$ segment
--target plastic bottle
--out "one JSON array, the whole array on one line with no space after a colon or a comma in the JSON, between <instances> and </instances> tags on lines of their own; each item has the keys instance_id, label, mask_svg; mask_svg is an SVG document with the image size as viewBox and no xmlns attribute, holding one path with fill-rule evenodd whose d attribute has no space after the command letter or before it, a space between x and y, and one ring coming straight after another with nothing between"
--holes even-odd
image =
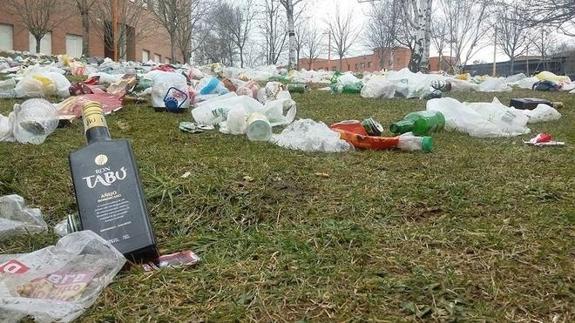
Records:
<instances>
[{"instance_id":1,"label":"plastic bottle","mask_svg":"<svg viewBox=\"0 0 575 323\"><path fill-rule=\"evenodd\" d=\"M257 113L252 113L249 117L247 121L247 131L246 131L248 139L252 141L270 141L272 134L272 128L270 123L265 115L255 112Z\"/></svg>"},{"instance_id":2,"label":"plastic bottle","mask_svg":"<svg viewBox=\"0 0 575 323\"><path fill-rule=\"evenodd\" d=\"M436 132L442 130L445 125L445 119L442 113L429 111L420 111L411 113L405 116L403 120L393 123L390 127L390 131L395 134L401 134L409 132L412 132L416 135L426 135L432 132Z\"/></svg>"},{"instance_id":3,"label":"plastic bottle","mask_svg":"<svg viewBox=\"0 0 575 323\"><path fill-rule=\"evenodd\" d=\"M38 145L44 142L48 135L49 135L57 128L59 120L56 108L49 101L42 99L30 99L19 105L17 103L14 107L13 135L16 140L21 143L29 143Z\"/></svg>"},{"instance_id":4,"label":"plastic bottle","mask_svg":"<svg viewBox=\"0 0 575 323\"><path fill-rule=\"evenodd\" d=\"M400 150L407 151L416 151L431 152L433 147L432 137L426 136L414 136L412 132L408 132L398 137L399 141L397 146Z\"/></svg>"}]
</instances>

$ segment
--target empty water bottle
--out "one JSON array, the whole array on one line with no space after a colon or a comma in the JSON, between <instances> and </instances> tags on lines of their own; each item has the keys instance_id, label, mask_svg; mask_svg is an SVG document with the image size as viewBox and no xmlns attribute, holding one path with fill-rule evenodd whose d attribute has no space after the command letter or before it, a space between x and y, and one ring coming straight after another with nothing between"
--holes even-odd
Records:
<instances>
[{"instance_id":1,"label":"empty water bottle","mask_svg":"<svg viewBox=\"0 0 575 323\"><path fill-rule=\"evenodd\" d=\"M247 129L246 131L248 139L252 141L269 141L272 135L272 128L270 123L266 116L260 113L252 113L249 117L247 121Z\"/></svg>"}]
</instances>

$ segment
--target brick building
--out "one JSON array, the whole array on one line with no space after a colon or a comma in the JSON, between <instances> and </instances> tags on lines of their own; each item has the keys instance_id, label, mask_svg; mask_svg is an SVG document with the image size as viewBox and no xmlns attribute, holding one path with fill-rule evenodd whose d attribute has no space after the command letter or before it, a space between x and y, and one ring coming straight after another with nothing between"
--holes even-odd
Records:
<instances>
[{"instance_id":1,"label":"brick building","mask_svg":"<svg viewBox=\"0 0 575 323\"><path fill-rule=\"evenodd\" d=\"M408 67L411 54L411 49L401 47L397 47L392 50L388 48L375 49L374 54L343 58L341 71L345 72L349 71L362 73L363 72L374 72L384 70L399 70ZM299 60L299 67L309 70L340 70L340 64L339 59L328 60L319 58L312 61L304 58ZM430 67L430 71L435 72L442 70L448 70L448 58L443 58L440 69L439 57L431 57L429 63Z\"/></svg>"},{"instance_id":2,"label":"brick building","mask_svg":"<svg viewBox=\"0 0 575 323\"><path fill-rule=\"evenodd\" d=\"M145 27L137 29L128 22L119 28L126 28L127 39L123 44L125 49L122 59L136 61L146 61L151 60L164 63L172 62L169 37L163 28L153 21L151 14L145 6L138 10L142 15L138 24ZM65 0L69 12L58 12L54 20L59 22L41 41L41 53L51 55L67 54L73 57L79 57L82 53L82 24L81 17L76 9L74 0ZM8 12L8 10L0 10L0 50L11 50L35 52L35 40L20 20L18 16ZM109 45L104 39L102 27L94 22L98 18L93 17L90 26L90 42L89 55L96 57L108 57L113 58L114 54L113 45ZM119 0L119 2L126 1L125 6L136 6L133 0ZM182 55L177 50L175 62L182 62ZM107 4L106 0L97 0ZM64 19L62 15L68 15Z\"/></svg>"}]
</instances>

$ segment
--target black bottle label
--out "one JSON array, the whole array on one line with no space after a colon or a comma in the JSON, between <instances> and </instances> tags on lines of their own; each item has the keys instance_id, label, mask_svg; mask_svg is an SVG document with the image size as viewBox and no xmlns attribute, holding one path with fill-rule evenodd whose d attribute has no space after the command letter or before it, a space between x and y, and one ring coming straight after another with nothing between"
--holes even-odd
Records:
<instances>
[{"instance_id":1,"label":"black bottle label","mask_svg":"<svg viewBox=\"0 0 575 323\"><path fill-rule=\"evenodd\" d=\"M137 170L128 141L120 140L94 143L70 155L70 162L82 229L92 230L114 245L119 251L126 255L133 253L146 253L145 248L155 254L155 241L149 221L146 205Z\"/></svg>"}]
</instances>

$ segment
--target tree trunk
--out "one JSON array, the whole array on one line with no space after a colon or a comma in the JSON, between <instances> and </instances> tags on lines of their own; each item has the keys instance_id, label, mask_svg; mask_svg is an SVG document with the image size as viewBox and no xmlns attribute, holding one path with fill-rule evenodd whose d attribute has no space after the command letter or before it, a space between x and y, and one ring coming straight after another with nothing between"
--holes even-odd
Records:
<instances>
[{"instance_id":1,"label":"tree trunk","mask_svg":"<svg viewBox=\"0 0 575 323\"><path fill-rule=\"evenodd\" d=\"M83 34L82 41L82 55L86 57L88 57L90 52L89 50L90 42L90 20L89 13L87 12L83 12L81 13L82 19Z\"/></svg>"},{"instance_id":2,"label":"tree trunk","mask_svg":"<svg viewBox=\"0 0 575 323\"><path fill-rule=\"evenodd\" d=\"M343 56L340 56L339 61L339 71L342 72L343 70Z\"/></svg>"},{"instance_id":3,"label":"tree trunk","mask_svg":"<svg viewBox=\"0 0 575 323\"><path fill-rule=\"evenodd\" d=\"M510 73L509 77L510 76L514 74L514 67L515 59L513 56L510 61Z\"/></svg>"},{"instance_id":4,"label":"tree trunk","mask_svg":"<svg viewBox=\"0 0 575 323\"><path fill-rule=\"evenodd\" d=\"M243 68L244 68L244 62L243 47L240 47L239 49L240 63L240 67Z\"/></svg>"},{"instance_id":5,"label":"tree trunk","mask_svg":"<svg viewBox=\"0 0 575 323\"><path fill-rule=\"evenodd\" d=\"M294 17L293 10L294 12L293 4L293 0L287 0L287 6L286 10L288 23L289 47L289 59L288 70L292 70L296 65L296 51L295 26Z\"/></svg>"},{"instance_id":6,"label":"tree trunk","mask_svg":"<svg viewBox=\"0 0 575 323\"><path fill-rule=\"evenodd\" d=\"M410 70L413 72L420 72L418 71L426 72L428 69L430 45L431 19L431 12L432 0L418 0L417 15L414 19L414 22L416 26L415 37L415 44L410 65Z\"/></svg>"},{"instance_id":7,"label":"tree trunk","mask_svg":"<svg viewBox=\"0 0 575 323\"><path fill-rule=\"evenodd\" d=\"M296 63L297 61L296 65L296 69L299 70L300 68L300 50L297 50L297 56L296 56L297 58Z\"/></svg>"},{"instance_id":8,"label":"tree trunk","mask_svg":"<svg viewBox=\"0 0 575 323\"><path fill-rule=\"evenodd\" d=\"M176 44L174 40L175 40L175 32L171 32L169 36L170 36L171 46L171 62L173 62L175 61L176 53Z\"/></svg>"},{"instance_id":9,"label":"tree trunk","mask_svg":"<svg viewBox=\"0 0 575 323\"><path fill-rule=\"evenodd\" d=\"M36 47L35 51L37 54L40 53L41 49L41 39L44 37L42 36L35 35L34 38L35 36L36 43Z\"/></svg>"}]
</instances>

